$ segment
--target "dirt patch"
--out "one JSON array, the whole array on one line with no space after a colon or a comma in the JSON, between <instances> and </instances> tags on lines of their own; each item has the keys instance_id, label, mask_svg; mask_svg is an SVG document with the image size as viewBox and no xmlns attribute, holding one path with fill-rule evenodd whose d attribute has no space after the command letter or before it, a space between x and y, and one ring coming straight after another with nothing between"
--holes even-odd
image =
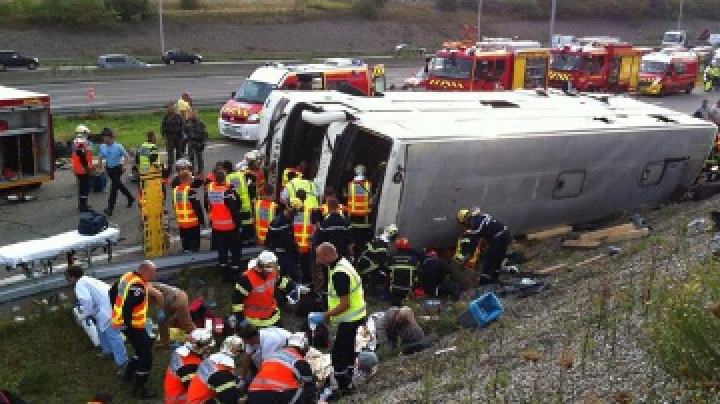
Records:
<instances>
[{"instance_id":1,"label":"dirt patch","mask_svg":"<svg viewBox=\"0 0 720 404\"><path fill-rule=\"evenodd\" d=\"M371 21L339 19L322 21L247 25L239 21L226 21L212 22L202 18L197 21L167 18L164 26L166 48L182 48L210 55L222 55L238 57L278 53L367 52L389 53L396 44L408 42L426 46L430 50L438 46L444 41L459 38L462 23L475 23L475 13L460 13L448 14L428 12L414 21L406 21L399 15L392 15L393 20ZM128 53L136 55L159 55L160 41L157 21L149 20L112 31L90 32L73 32L49 29L0 29L4 48L16 49L41 58L92 58L104 53ZM657 44L663 31L676 28L676 21L633 21L598 19L599 20L557 21L556 32L581 36L590 35L614 35L634 43ZM549 31L548 21L504 21L498 17L486 16L482 31L483 35L547 40ZM683 23L684 28L693 33L714 26L712 22L705 20L688 20Z\"/></svg>"}]
</instances>

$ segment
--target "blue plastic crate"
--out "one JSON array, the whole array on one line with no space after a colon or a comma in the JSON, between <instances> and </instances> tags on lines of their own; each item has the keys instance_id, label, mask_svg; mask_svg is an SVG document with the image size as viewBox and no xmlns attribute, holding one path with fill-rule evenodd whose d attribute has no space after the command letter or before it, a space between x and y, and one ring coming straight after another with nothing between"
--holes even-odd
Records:
<instances>
[{"instance_id":1,"label":"blue plastic crate","mask_svg":"<svg viewBox=\"0 0 720 404\"><path fill-rule=\"evenodd\" d=\"M486 293L470 303L467 310L459 316L459 322L466 327L483 327L499 317L503 312L503 307L501 302L495 294L491 293Z\"/></svg>"}]
</instances>

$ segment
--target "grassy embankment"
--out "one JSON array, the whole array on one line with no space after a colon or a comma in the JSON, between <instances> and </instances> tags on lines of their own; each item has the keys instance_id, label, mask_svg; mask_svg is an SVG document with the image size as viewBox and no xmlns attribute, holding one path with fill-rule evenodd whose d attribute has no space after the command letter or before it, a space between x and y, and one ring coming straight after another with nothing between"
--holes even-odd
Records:
<instances>
[{"instance_id":1,"label":"grassy embankment","mask_svg":"<svg viewBox=\"0 0 720 404\"><path fill-rule=\"evenodd\" d=\"M114 132L118 142L128 147L137 146L144 142L147 131L154 131L157 136L158 142L162 143L160 128L163 111L157 111L149 113L127 114L105 114L81 116L55 117L53 121L54 131L56 141L67 141L72 139L77 124L85 124L94 133L100 133L104 127L110 127ZM210 139L217 139L221 138L217 124L219 109L199 109L199 115L205 124Z\"/></svg>"}]
</instances>

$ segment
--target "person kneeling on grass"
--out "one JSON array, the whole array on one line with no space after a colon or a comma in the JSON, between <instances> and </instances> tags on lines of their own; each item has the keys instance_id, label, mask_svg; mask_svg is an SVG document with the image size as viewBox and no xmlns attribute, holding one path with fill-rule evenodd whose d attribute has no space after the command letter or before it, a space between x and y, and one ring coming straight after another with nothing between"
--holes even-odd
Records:
<instances>
[{"instance_id":1,"label":"person kneeling on grass","mask_svg":"<svg viewBox=\"0 0 720 404\"><path fill-rule=\"evenodd\" d=\"M384 312L377 312L369 316L367 322L358 329L356 351L360 352L364 350L376 351L379 346L388 345L394 349L400 348L403 354L409 354L421 351L429 347L436 340L436 336L426 334L417 322L413 310L409 307L391 307Z\"/></svg>"}]
</instances>

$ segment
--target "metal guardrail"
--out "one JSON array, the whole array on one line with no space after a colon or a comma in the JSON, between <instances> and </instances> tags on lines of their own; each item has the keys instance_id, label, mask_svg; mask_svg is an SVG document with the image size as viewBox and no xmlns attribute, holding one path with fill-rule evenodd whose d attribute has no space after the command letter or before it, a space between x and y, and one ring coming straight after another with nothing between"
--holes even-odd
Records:
<instances>
[{"instance_id":1,"label":"metal guardrail","mask_svg":"<svg viewBox=\"0 0 720 404\"><path fill-rule=\"evenodd\" d=\"M96 104L89 103L85 105L64 107L60 106L51 106L51 112L56 116L61 116L94 113L106 113L111 112L116 113L140 111L152 111L164 109L163 101L155 102L138 102L130 104L104 104L100 103ZM219 109L227 101L228 97L219 98L198 99L194 101L194 105L200 108L207 108L216 107Z\"/></svg>"},{"instance_id":2,"label":"metal guardrail","mask_svg":"<svg viewBox=\"0 0 720 404\"><path fill-rule=\"evenodd\" d=\"M0 304L59 289L68 286L63 272L55 272L49 275L33 278L28 278L0 287ZM158 258L153 260L157 267L157 273L162 274L188 266L206 266L216 261L217 253L213 251L188 255L181 255ZM139 266L142 260L110 264L106 266L94 267L87 271L87 275L105 280L119 277L124 273ZM243 248L243 259L250 259L262 250L258 247Z\"/></svg>"}]
</instances>

